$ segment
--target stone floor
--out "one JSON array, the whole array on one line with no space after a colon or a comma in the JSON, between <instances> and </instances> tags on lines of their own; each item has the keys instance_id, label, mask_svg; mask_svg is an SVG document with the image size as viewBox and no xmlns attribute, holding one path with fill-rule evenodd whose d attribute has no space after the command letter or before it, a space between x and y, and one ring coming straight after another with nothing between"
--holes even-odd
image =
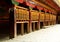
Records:
<instances>
[{"instance_id":1,"label":"stone floor","mask_svg":"<svg viewBox=\"0 0 60 42\"><path fill-rule=\"evenodd\" d=\"M24 36L19 35L19 36L13 39L5 39L5 37L2 41L0 38L0 42L60 42L60 24L56 24L56 25L49 26L45 26L44 29L42 29L32 32L28 34L22 35Z\"/></svg>"}]
</instances>

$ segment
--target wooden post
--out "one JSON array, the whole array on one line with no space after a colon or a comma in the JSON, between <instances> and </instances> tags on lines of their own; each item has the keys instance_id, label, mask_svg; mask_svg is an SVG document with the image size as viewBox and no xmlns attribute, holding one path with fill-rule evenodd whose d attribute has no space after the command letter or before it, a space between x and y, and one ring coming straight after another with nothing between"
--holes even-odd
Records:
<instances>
[{"instance_id":1,"label":"wooden post","mask_svg":"<svg viewBox=\"0 0 60 42\"><path fill-rule=\"evenodd\" d=\"M49 23L48 23L50 26L50 13L49 16Z\"/></svg>"},{"instance_id":2,"label":"wooden post","mask_svg":"<svg viewBox=\"0 0 60 42\"><path fill-rule=\"evenodd\" d=\"M15 15L15 8L11 7L13 8L10 8L10 18L9 19L10 23L9 21L10 25L10 29L9 38L11 39L16 37L17 35L17 28L16 25L17 27L16 22L15 18L16 20Z\"/></svg>"},{"instance_id":3,"label":"wooden post","mask_svg":"<svg viewBox=\"0 0 60 42\"><path fill-rule=\"evenodd\" d=\"M27 33L31 32L30 31L29 26L29 22L27 25Z\"/></svg>"},{"instance_id":4,"label":"wooden post","mask_svg":"<svg viewBox=\"0 0 60 42\"><path fill-rule=\"evenodd\" d=\"M52 13L52 26L54 24L53 15Z\"/></svg>"},{"instance_id":5,"label":"wooden post","mask_svg":"<svg viewBox=\"0 0 60 42\"><path fill-rule=\"evenodd\" d=\"M51 24L51 12L50 14L50 26Z\"/></svg>"},{"instance_id":6,"label":"wooden post","mask_svg":"<svg viewBox=\"0 0 60 42\"><path fill-rule=\"evenodd\" d=\"M53 24L53 13L52 15L52 26Z\"/></svg>"},{"instance_id":7,"label":"wooden post","mask_svg":"<svg viewBox=\"0 0 60 42\"><path fill-rule=\"evenodd\" d=\"M39 31L40 28L40 14L39 12L38 20L38 24L37 27Z\"/></svg>"},{"instance_id":8,"label":"wooden post","mask_svg":"<svg viewBox=\"0 0 60 42\"><path fill-rule=\"evenodd\" d=\"M50 25L50 14L49 14L48 25Z\"/></svg>"},{"instance_id":9,"label":"wooden post","mask_svg":"<svg viewBox=\"0 0 60 42\"><path fill-rule=\"evenodd\" d=\"M29 32L33 31L32 30L32 26L31 17L31 12L29 8Z\"/></svg>"},{"instance_id":10,"label":"wooden post","mask_svg":"<svg viewBox=\"0 0 60 42\"><path fill-rule=\"evenodd\" d=\"M24 33L24 23L21 23L21 35L25 34Z\"/></svg>"},{"instance_id":11,"label":"wooden post","mask_svg":"<svg viewBox=\"0 0 60 42\"><path fill-rule=\"evenodd\" d=\"M46 12L45 10L44 19L44 25L43 23L44 27L46 24Z\"/></svg>"},{"instance_id":12,"label":"wooden post","mask_svg":"<svg viewBox=\"0 0 60 42\"><path fill-rule=\"evenodd\" d=\"M16 17L16 9L15 11L16 8L14 6L14 37L17 37L17 28Z\"/></svg>"},{"instance_id":13,"label":"wooden post","mask_svg":"<svg viewBox=\"0 0 60 42\"><path fill-rule=\"evenodd\" d=\"M17 37L17 24L15 22L14 27L14 37Z\"/></svg>"}]
</instances>

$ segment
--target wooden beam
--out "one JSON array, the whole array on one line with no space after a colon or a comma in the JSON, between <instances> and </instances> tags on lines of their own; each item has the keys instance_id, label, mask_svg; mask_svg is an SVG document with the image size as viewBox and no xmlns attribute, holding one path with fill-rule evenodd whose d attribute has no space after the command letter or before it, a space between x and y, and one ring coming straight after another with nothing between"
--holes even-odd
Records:
<instances>
[{"instance_id":1,"label":"wooden beam","mask_svg":"<svg viewBox=\"0 0 60 42\"><path fill-rule=\"evenodd\" d=\"M16 37L17 35L17 30L16 23L14 17L15 19L14 14L15 16L14 12L14 8L10 8L10 18L9 19L10 23L9 21L10 25L10 30L9 28L10 32L9 30L10 34L9 32L9 38L11 39Z\"/></svg>"},{"instance_id":2,"label":"wooden beam","mask_svg":"<svg viewBox=\"0 0 60 42\"><path fill-rule=\"evenodd\" d=\"M57 11L52 8L51 8L44 4L35 0L31 0L34 2L37 4L38 4L43 7L52 11L57 12Z\"/></svg>"},{"instance_id":3,"label":"wooden beam","mask_svg":"<svg viewBox=\"0 0 60 42\"><path fill-rule=\"evenodd\" d=\"M38 29L40 29L40 14L39 12L38 20L38 24L37 25Z\"/></svg>"},{"instance_id":4,"label":"wooden beam","mask_svg":"<svg viewBox=\"0 0 60 42\"><path fill-rule=\"evenodd\" d=\"M32 26L31 15L31 10L29 10L29 32L33 31L32 30Z\"/></svg>"},{"instance_id":5,"label":"wooden beam","mask_svg":"<svg viewBox=\"0 0 60 42\"><path fill-rule=\"evenodd\" d=\"M50 25L50 12L49 15L49 20L48 25Z\"/></svg>"}]
</instances>

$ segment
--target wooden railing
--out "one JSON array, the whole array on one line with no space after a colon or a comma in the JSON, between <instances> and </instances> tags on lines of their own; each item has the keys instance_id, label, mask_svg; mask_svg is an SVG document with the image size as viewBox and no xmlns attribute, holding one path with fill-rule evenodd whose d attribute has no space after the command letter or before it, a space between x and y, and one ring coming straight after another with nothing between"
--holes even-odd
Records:
<instances>
[{"instance_id":1,"label":"wooden railing","mask_svg":"<svg viewBox=\"0 0 60 42\"><path fill-rule=\"evenodd\" d=\"M15 12L16 20L29 20L29 13L28 9L27 9L20 7L16 6L15 8L17 8L15 10L16 14ZM37 12L39 11L31 10L31 20L36 21L38 20L39 13Z\"/></svg>"},{"instance_id":2,"label":"wooden railing","mask_svg":"<svg viewBox=\"0 0 60 42\"><path fill-rule=\"evenodd\" d=\"M27 9L21 7L17 7L17 5L15 10L16 14L15 12L16 20L29 20L29 13Z\"/></svg>"},{"instance_id":3,"label":"wooden railing","mask_svg":"<svg viewBox=\"0 0 60 42\"><path fill-rule=\"evenodd\" d=\"M31 10L31 20L38 21L39 17L39 12L34 10Z\"/></svg>"},{"instance_id":4,"label":"wooden railing","mask_svg":"<svg viewBox=\"0 0 60 42\"><path fill-rule=\"evenodd\" d=\"M35 10L30 10L31 12L31 20L34 21L39 21L37 20L40 19L40 21L45 21L43 20L47 21L51 21L56 20L56 15L51 14L42 12L39 12ZM16 20L21 20L19 21L24 20L29 20L29 13L28 9L18 6L15 6L15 12ZM40 18L39 18L39 14L40 14Z\"/></svg>"}]
</instances>

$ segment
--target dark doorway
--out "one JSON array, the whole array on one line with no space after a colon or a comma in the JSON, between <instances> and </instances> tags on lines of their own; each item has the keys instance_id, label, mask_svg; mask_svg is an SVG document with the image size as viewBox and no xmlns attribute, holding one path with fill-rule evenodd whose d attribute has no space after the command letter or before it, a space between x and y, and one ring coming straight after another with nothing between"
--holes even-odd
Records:
<instances>
[{"instance_id":1,"label":"dark doorway","mask_svg":"<svg viewBox=\"0 0 60 42\"><path fill-rule=\"evenodd\" d=\"M40 27L42 30L43 26L43 22L40 22Z\"/></svg>"},{"instance_id":2,"label":"dark doorway","mask_svg":"<svg viewBox=\"0 0 60 42\"><path fill-rule=\"evenodd\" d=\"M24 33L27 33L27 23L24 23Z\"/></svg>"},{"instance_id":3,"label":"dark doorway","mask_svg":"<svg viewBox=\"0 0 60 42\"><path fill-rule=\"evenodd\" d=\"M38 30L37 23L36 21L35 24L35 29Z\"/></svg>"},{"instance_id":4,"label":"dark doorway","mask_svg":"<svg viewBox=\"0 0 60 42\"><path fill-rule=\"evenodd\" d=\"M18 23L17 26L17 35L21 34L21 23Z\"/></svg>"},{"instance_id":5,"label":"dark doorway","mask_svg":"<svg viewBox=\"0 0 60 42\"><path fill-rule=\"evenodd\" d=\"M33 28L33 22L32 25L32 31L34 31Z\"/></svg>"},{"instance_id":6,"label":"dark doorway","mask_svg":"<svg viewBox=\"0 0 60 42\"><path fill-rule=\"evenodd\" d=\"M51 20L50 25L52 25L52 21Z\"/></svg>"}]
</instances>

